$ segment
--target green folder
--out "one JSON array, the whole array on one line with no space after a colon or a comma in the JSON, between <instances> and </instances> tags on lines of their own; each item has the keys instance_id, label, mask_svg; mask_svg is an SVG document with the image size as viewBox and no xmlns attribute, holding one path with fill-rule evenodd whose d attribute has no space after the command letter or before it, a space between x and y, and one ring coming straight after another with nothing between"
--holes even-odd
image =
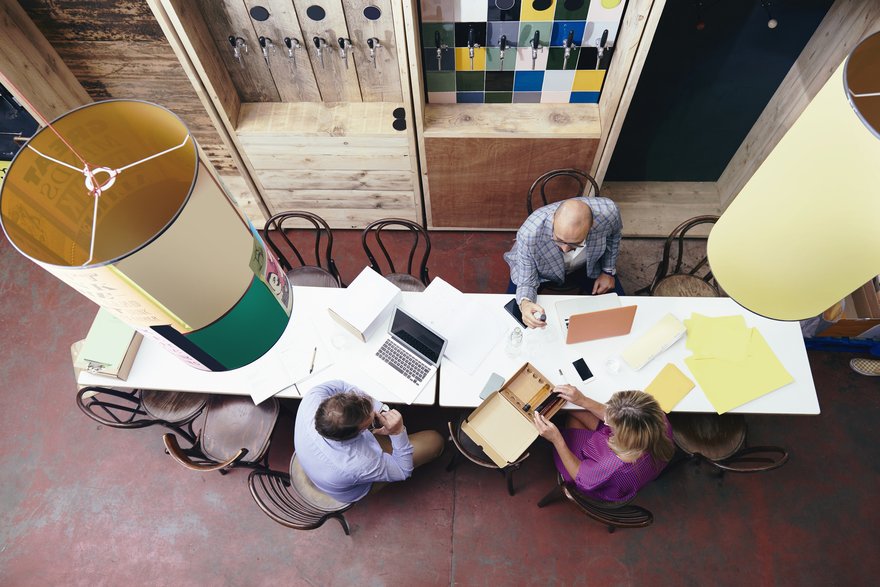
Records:
<instances>
[{"instance_id":1,"label":"green folder","mask_svg":"<svg viewBox=\"0 0 880 587\"><path fill-rule=\"evenodd\" d=\"M127 375L132 361L142 338L142 335L101 307L98 312L85 340L77 361L79 366L93 372L117 377L123 380Z\"/></svg>"}]
</instances>

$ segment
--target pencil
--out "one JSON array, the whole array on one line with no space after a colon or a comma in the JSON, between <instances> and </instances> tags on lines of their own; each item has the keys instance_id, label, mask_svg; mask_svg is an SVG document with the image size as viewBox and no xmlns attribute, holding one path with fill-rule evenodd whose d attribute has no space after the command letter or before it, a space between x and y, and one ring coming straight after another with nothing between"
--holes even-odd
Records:
<instances>
[{"instance_id":1,"label":"pencil","mask_svg":"<svg viewBox=\"0 0 880 587\"><path fill-rule=\"evenodd\" d=\"M310 370L309 368L309 373L310 375L313 371L315 364L316 354L317 350L317 346L315 346L313 351L313 355L311 361Z\"/></svg>"}]
</instances>

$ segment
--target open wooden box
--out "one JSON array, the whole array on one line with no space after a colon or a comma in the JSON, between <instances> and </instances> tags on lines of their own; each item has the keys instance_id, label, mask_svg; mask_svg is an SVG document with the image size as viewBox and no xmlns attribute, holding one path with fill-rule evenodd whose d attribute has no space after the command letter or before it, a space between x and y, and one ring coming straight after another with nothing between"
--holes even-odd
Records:
<instances>
[{"instance_id":1,"label":"open wooden box","mask_svg":"<svg viewBox=\"0 0 880 587\"><path fill-rule=\"evenodd\" d=\"M554 385L530 364L526 363L496 391L490 395L476 408L462 425L462 430L478 445L495 464L502 468L517 460L539 435L533 422L534 412L537 411L547 418L551 417L565 404L565 400L552 392Z\"/></svg>"}]
</instances>

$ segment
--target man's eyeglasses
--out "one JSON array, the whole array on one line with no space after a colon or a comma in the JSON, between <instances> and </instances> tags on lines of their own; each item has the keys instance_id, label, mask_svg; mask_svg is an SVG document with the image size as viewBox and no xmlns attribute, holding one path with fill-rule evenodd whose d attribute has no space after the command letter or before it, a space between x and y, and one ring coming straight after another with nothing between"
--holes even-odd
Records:
<instances>
[{"instance_id":1,"label":"man's eyeglasses","mask_svg":"<svg viewBox=\"0 0 880 587\"><path fill-rule=\"evenodd\" d=\"M555 237L555 234L551 239L552 242L558 245L564 245L573 248L577 248L585 246L586 240L575 243L562 240Z\"/></svg>"}]
</instances>

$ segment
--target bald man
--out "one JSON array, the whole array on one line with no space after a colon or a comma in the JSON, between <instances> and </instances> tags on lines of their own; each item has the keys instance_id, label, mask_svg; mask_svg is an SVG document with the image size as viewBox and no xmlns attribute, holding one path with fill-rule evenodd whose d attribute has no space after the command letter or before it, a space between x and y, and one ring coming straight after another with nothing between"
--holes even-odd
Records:
<instances>
[{"instance_id":1,"label":"bald man","mask_svg":"<svg viewBox=\"0 0 880 587\"><path fill-rule=\"evenodd\" d=\"M543 308L534 302L541 284L551 282L579 287L582 294L594 295L615 291L620 295L624 293L616 276L616 264L621 237L622 223L618 208L610 199L601 197L578 197L541 207L530 215L518 231L514 247L503 256L511 271L508 293L515 293L525 324L539 329L547 325L539 317L546 314Z\"/></svg>"}]
</instances>

